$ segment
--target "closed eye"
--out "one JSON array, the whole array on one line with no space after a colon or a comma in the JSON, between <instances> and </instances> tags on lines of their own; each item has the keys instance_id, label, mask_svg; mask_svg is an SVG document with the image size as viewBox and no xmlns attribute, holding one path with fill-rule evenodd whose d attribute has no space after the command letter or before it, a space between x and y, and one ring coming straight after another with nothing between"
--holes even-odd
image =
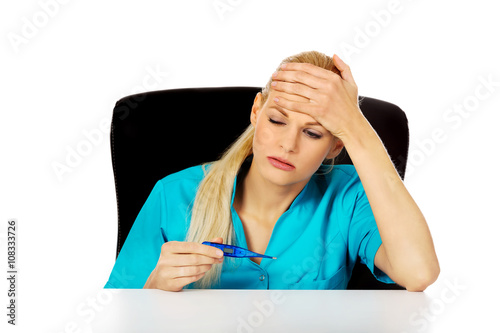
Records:
<instances>
[{"instance_id":1,"label":"closed eye","mask_svg":"<svg viewBox=\"0 0 500 333\"><path fill-rule=\"evenodd\" d=\"M314 139L319 139L323 136L321 135L319 135L310 131L306 131L307 135Z\"/></svg>"},{"instance_id":2,"label":"closed eye","mask_svg":"<svg viewBox=\"0 0 500 333\"><path fill-rule=\"evenodd\" d=\"M313 139L318 139L322 138L322 135L320 134L318 134L309 130L305 130L304 133L306 133L306 135ZM278 126L281 126L286 124L281 122L272 119L272 118L269 117L268 120L269 122Z\"/></svg>"},{"instance_id":3,"label":"closed eye","mask_svg":"<svg viewBox=\"0 0 500 333\"><path fill-rule=\"evenodd\" d=\"M277 121L274 120L270 118L268 118L269 122L270 122L277 125L284 125L284 123Z\"/></svg>"}]
</instances>

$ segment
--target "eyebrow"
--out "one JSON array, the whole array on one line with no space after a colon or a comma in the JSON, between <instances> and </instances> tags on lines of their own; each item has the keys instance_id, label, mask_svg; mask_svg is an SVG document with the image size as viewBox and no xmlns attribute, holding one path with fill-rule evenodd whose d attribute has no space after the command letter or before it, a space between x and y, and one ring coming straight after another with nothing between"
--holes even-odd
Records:
<instances>
[{"instance_id":1,"label":"eyebrow","mask_svg":"<svg viewBox=\"0 0 500 333\"><path fill-rule=\"evenodd\" d=\"M269 108L275 109L281 113L287 118L288 118L288 114L283 110L280 109L276 106L270 106ZM316 122L308 122L304 124L306 125L313 126L323 126L320 123Z\"/></svg>"}]
</instances>

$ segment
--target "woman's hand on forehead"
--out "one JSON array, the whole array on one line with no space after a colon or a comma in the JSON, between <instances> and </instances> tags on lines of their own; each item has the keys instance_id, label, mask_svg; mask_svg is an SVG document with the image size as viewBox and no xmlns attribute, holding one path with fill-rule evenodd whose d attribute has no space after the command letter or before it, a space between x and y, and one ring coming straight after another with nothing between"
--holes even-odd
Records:
<instances>
[{"instance_id":1,"label":"woman's hand on forehead","mask_svg":"<svg viewBox=\"0 0 500 333\"><path fill-rule=\"evenodd\" d=\"M303 113L312 117L335 136L341 138L348 130L347 126L352 125L353 116L362 115L358 105L358 88L353 78L349 67L336 56L332 57L335 65L339 70L342 76L333 72L308 63L289 63L282 65L281 70L274 73L272 77L271 91L273 96L273 102L278 106L286 110Z\"/></svg>"}]
</instances>

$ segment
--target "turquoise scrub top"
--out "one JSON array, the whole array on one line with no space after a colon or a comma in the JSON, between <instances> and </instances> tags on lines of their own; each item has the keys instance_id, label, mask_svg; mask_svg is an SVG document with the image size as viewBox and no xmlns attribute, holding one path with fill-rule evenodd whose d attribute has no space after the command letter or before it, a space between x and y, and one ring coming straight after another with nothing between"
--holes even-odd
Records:
<instances>
[{"instance_id":1,"label":"turquoise scrub top","mask_svg":"<svg viewBox=\"0 0 500 333\"><path fill-rule=\"evenodd\" d=\"M337 165L326 175L314 175L294 200L288 210L283 213L275 225L265 253L278 259L262 259L260 265L247 258L224 258L220 283L211 287L215 289L345 289L358 255L378 280L387 283L394 283L386 274L374 266L375 254L382 243L372 211L357 172L353 165ZM171 174L157 182L137 217L115 263L105 288L142 288L158 261L162 245L169 241L184 241L190 222L190 213L198 185L205 175L200 165ZM231 209L234 229L238 246L248 248L242 223L233 207L234 196L238 177L234 181ZM192 289L194 283L184 286L184 289Z\"/></svg>"}]
</instances>

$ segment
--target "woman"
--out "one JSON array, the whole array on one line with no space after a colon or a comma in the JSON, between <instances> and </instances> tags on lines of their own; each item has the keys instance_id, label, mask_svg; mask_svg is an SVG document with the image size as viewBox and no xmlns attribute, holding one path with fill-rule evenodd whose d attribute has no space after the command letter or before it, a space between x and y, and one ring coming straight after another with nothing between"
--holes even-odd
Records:
<instances>
[{"instance_id":1,"label":"woman","mask_svg":"<svg viewBox=\"0 0 500 333\"><path fill-rule=\"evenodd\" d=\"M251 125L218 161L206 165L192 167L166 177L157 183L140 212L118 257L106 287L111 288L153 288L178 292L184 288L261 289L345 289L358 255L379 280L388 283L397 283L410 291L421 291L436 280L439 274L439 266L430 233L424 217L403 184L381 141L361 112L358 105L358 90L349 67L336 55L332 58L315 51L303 53L284 59L263 90L255 98L250 116ZM206 240L245 247L252 251L275 256L276 260L223 258L221 250L200 243ZM354 165L332 166L333 160L345 146Z\"/></svg>"}]
</instances>

